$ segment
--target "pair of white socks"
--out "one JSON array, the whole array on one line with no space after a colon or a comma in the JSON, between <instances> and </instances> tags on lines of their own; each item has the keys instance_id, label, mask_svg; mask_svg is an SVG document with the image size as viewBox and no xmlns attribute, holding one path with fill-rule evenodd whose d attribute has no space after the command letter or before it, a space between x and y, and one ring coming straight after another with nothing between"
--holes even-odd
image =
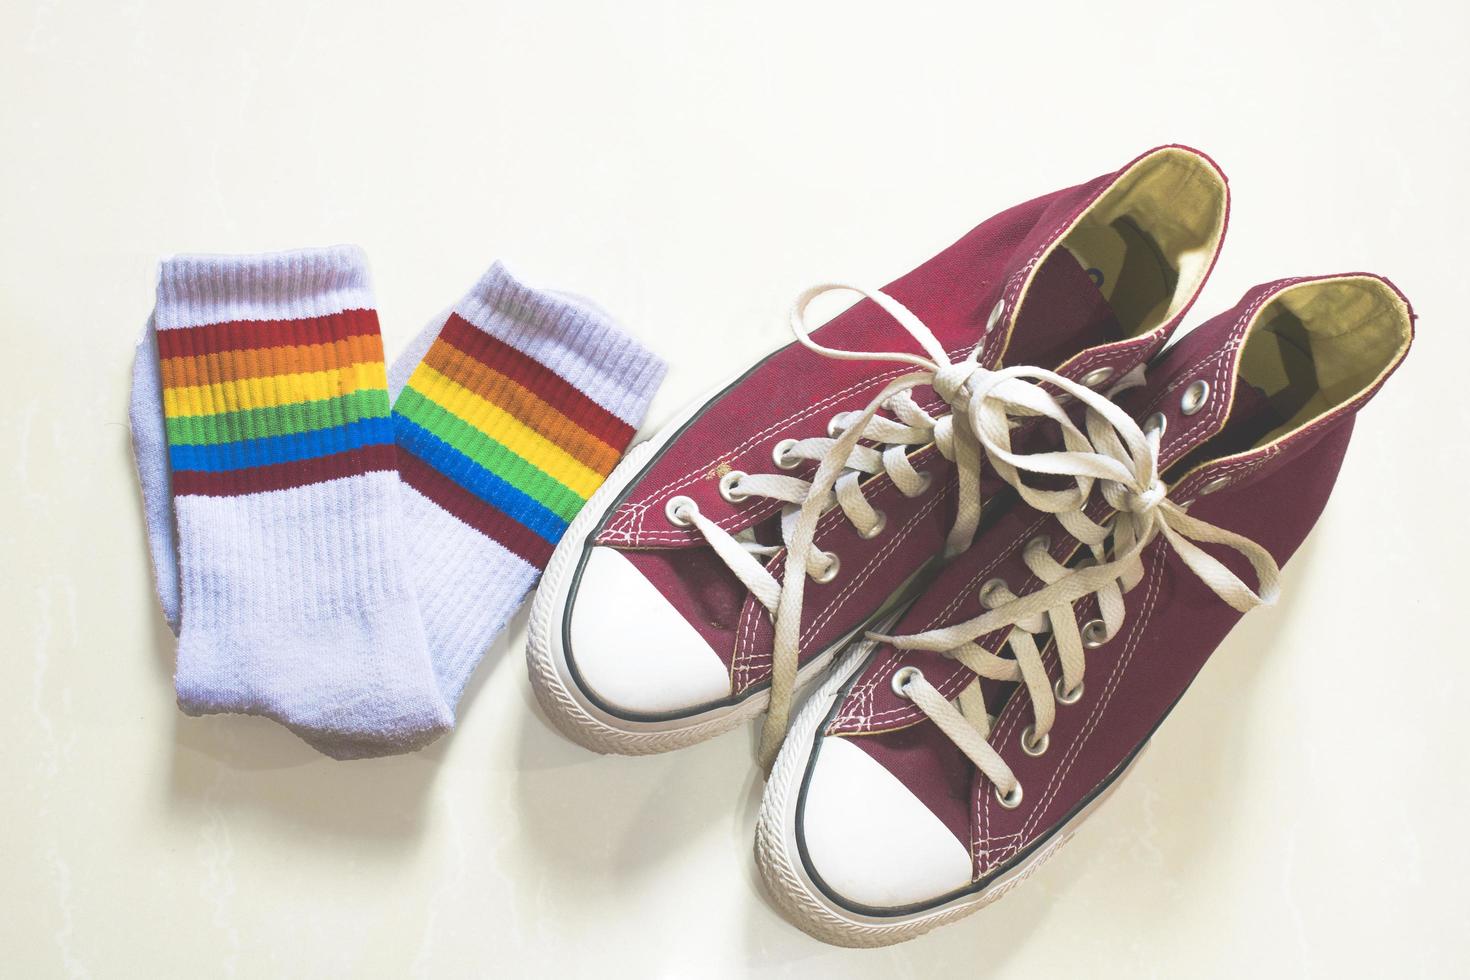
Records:
<instances>
[{"instance_id":1,"label":"pair of white socks","mask_svg":"<svg viewBox=\"0 0 1470 980\"><path fill-rule=\"evenodd\" d=\"M179 640L176 691L185 713L242 712L271 716L332 757L353 758L416 750L453 727L456 704L485 650L534 586L558 536L625 450L665 372L664 364L589 305L523 285L497 264L446 314L433 320L389 371L384 361L365 257L357 248L342 247L255 256L184 256L163 263L154 316L136 351L130 417L160 602Z\"/></svg>"}]
</instances>

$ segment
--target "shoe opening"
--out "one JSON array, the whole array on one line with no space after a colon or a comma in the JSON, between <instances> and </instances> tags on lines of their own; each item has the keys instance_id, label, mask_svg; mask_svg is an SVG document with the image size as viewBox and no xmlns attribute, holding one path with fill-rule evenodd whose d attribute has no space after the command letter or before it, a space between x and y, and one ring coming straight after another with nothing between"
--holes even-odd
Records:
<instances>
[{"instance_id":1,"label":"shoe opening","mask_svg":"<svg viewBox=\"0 0 1470 980\"><path fill-rule=\"evenodd\" d=\"M1139 336L1163 324L1180 312L1199 290L1218 250L1225 227L1228 191L1222 174L1194 151L1168 146L1149 154L1132 165L1076 222L1059 244L1086 270L1108 302L1127 337Z\"/></svg>"},{"instance_id":2,"label":"shoe opening","mask_svg":"<svg viewBox=\"0 0 1470 980\"><path fill-rule=\"evenodd\" d=\"M1389 284L1373 276L1351 276L1306 282L1283 290L1261 310L1250 330L1241 355L1240 380L1263 394L1278 424L1255 439L1256 448L1271 443L1307 425L1369 391L1406 353L1413 333L1408 305Z\"/></svg>"},{"instance_id":3,"label":"shoe opening","mask_svg":"<svg viewBox=\"0 0 1470 980\"><path fill-rule=\"evenodd\" d=\"M1404 357L1412 338L1412 317L1407 303L1390 285L1375 276L1357 275L1304 282L1280 291L1256 314L1244 342L1228 420L1220 432L1172 468L1171 480L1204 462L1261 448L1304 428L1342 406L1366 396Z\"/></svg>"}]
</instances>

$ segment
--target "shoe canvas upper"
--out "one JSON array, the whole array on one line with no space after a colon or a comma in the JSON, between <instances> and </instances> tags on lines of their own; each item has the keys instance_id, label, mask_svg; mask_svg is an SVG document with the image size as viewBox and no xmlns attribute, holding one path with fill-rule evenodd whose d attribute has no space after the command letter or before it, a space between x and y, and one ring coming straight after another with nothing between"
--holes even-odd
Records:
<instances>
[{"instance_id":1,"label":"shoe canvas upper","mask_svg":"<svg viewBox=\"0 0 1470 980\"><path fill-rule=\"evenodd\" d=\"M1254 288L1232 309L1187 334L1148 369L1147 383L1117 399L1136 420L1161 415L1160 468L1174 501L1189 502L1189 516L1243 535L1266 548L1280 565L1297 550L1326 504L1352 432L1353 418L1399 364L1411 343L1413 316L1406 299L1386 280L1365 274L1282 280ZM954 698L976 675L938 653L879 646L837 702L822 732L847 738L887 769L971 851L974 879L983 879L1036 846L1105 785L1143 745L1241 615L1207 587L1161 536L1143 552L1144 578L1125 596L1127 612L1120 632L1086 653L1084 690L1076 704L1059 704L1046 751L1033 758L1020 749L1020 732L1034 717L1023 687L981 680L988 712L996 718L990 739L1025 789L1016 809L1000 806L993 787L916 706L893 690L893 674L912 664L946 698ZM1042 587L1022 559L1022 548L1037 536L1049 536L1051 554L1064 563L1081 549L1054 518L1018 502L937 577L888 633L902 636L968 620L985 611L978 596L982 583L1001 577L1018 596ZM1249 565L1235 553L1216 548L1210 552L1245 581L1254 581ZM1097 616L1094 597L1075 604L1078 624ZM986 650L1001 651L1008 629L978 639ZM1050 678L1060 677L1053 645L1043 656ZM1202 381L1209 387L1201 404L1183 395ZM1089 515L1100 521L1110 512L1095 494Z\"/></svg>"},{"instance_id":2,"label":"shoe canvas upper","mask_svg":"<svg viewBox=\"0 0 1470 980\"><path fill-rule=\"evenodd\" d=\"M1017 206L981 224L949 248L884 289L918 315L955 359L980 346L980 364L1040 363L1075 379L1119 377L1159 352L1198 293L1218 253L1229 213L1224 177L1208 158L1184 147L1162 147L1145 154L1118 171ZM690 497L704 515L732 534L773 520L780 504L762 498L734 504L720 495L719 480L729 472L773 473L773 447L783 440L825 435L833 415L863 408L882 387L905 370L885 362L832 360L793 343L768 357L697 412L636 478L593 535L594 546L618 549L730 668L732 694L739 696L767 682L773 641L771 618L695 532L670 521L665 510L672 497ZM908 499L881 473L864 481L864 494L888 518L884 532L865 541L836 507L821 519L815 545L841 557L841 573L829 584L811 584L803 609L802 659L835 643L871 616L892 591L940 552L955 511L951 465L930 445L910 454L914 466L934 477L927 492ZM890 349L896 332L892 319L872 302L863 300L813 333L819 344L859 351ZM915 400L933 413L948 409L928 387L915 391ZM1188 221L1166 208L1169 202L1193 201ZM792 473L808 479L814 465ZM778 554L767 567L783 568Z\"/></svg>"}]
</instances>

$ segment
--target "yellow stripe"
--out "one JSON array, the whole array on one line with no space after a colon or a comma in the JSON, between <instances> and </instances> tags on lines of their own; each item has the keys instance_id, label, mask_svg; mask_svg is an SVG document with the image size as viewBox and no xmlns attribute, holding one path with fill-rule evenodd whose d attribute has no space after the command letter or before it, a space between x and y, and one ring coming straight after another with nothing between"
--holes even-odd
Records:
<instances>
[{"instance_id":1,"label":"yellow stripe","mask_svg":"<svg viewBox=\"0 0 1470 980\"><path fill-rule=\"evenodd\" d=\"M498 406L440 373L426 363L421 363L410 378L409 385L429 399L555 479L586 500L604 481L605 477L579 461L558 445L524 424Z\"/></svg>"},{"instance_id":2,"label":"yellow stripe","mask_svg":"<svg viewBox=\"0 0 1470 980\"><path fill-rule=\"evenodd\" d=\"M386 389L386 376L383 361L368 361L328 370L252 378L202 385L164 389L164 413L171 418L206 415L314 401L350 394L359 390L374 388Z\"/></svg>"}]
</instances>

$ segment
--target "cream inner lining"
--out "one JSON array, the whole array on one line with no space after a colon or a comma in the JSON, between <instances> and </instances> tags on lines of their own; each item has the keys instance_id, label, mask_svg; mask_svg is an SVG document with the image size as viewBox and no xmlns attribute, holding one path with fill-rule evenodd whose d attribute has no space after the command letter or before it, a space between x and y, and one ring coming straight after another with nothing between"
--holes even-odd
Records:
<instances>
[{"instance_id":1,"label":"cream inner lining","mask_svg":"<svg viewBox=\"0 0 1470 980\"><path fill-rule=\"evenodd\" d=\"M1125 337L1137 336L1161 325L1179 312L1199 288L1219 246L1225 223L1227 189L1219 173L1192 153L1167 147L1135 163L1076 223L1060 242L1092 276L1118 318Z\"/></svg>"},{"instance_id":2,"label":"cream inner lining","mask_svg":"<svg viewBox=\"0 0 1470 980\"><path fill-rule=\"evenodd\" d=\"M1241 354L1240 378L1266 394L1277 417L1288 420L1257 441L1257 447L1269 443L1355 398L1369 387L1402 356L1410 341L1411 327L1407 305L1390 287L1375 278L1363 277L1309 282L1284 290L1258 314Z\"/></svg>"}]
</instances>

